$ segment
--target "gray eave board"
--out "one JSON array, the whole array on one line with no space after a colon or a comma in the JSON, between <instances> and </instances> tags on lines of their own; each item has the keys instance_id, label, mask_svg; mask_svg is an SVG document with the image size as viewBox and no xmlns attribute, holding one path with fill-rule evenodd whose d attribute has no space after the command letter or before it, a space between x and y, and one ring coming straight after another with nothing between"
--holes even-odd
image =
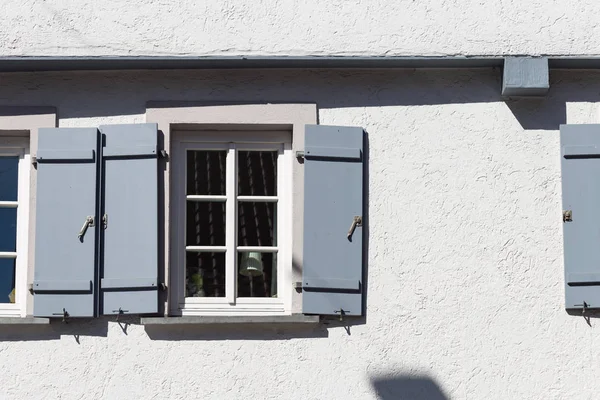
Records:
<instances>
[{"instance_id":1,"label":"gray eave board","mask_svg":"<svg viewBox=\"0 0 600 400\"><path fill-rule=\"evenodd\" d=\"M516 57L512 55L496 56L477 55L459 56L290 56L241 56L115 56L97 57L75 56L18 56L0 57L0 72L70 71L89 70L201 69L246 69L283 68L357 68L366 69L389 68L503 68L505 57ZM600 69L600 57L590 56L558 56L547 56L549 69Z\"/></svg>"},{"instance_id":2,"label":"gray eave board","mask_svg":"<svg viewBox=\"0 0 600 400\"><path fill-rule=\"evenodd\" d=\"M161 57L0 57L0 72L47 71L157 69L211 69L282 68L421 68L482 68L501 67L503 63L503 57L491 56L472 57L468 56L457 57L453 56L373 56L369 57L353 56L170 56Z\"/></svg>"}]
</instances>

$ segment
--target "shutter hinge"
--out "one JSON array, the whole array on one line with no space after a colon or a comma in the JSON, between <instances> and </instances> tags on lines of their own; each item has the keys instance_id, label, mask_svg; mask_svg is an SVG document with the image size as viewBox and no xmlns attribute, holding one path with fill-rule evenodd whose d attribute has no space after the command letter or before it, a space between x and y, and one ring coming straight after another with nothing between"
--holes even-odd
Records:
<instances>
[{"instance_id":1,"label":"shutter hinge","mask_svg":"<svg viewBox=\"0 0 600 400\"><path fill-rule=\"evenodd\" d=\"M103 225L103 229L107 229L108 223L108 217L107 213L105 213L102 218Z\"/></svg>"},{"instance_id":2,"label":"shutter hinge","mask_svg":"<svg viewBox=\"0 0 600 400\"><path fill-rule=\"evenodd\" d=\"M305 156L305 152L303 151L296 151L296 157L299 162L305 161L304 160Z\"/></svg>"},{"instance_id":3,"label":"shutter hinge","mask_svg":"<svg viewBox=\"0 0 600 400\"><path fill-rule=\"evenodd\" d=\"M165 151L164 149L159 151L160 158L162 158L166 160L167 162L169 158L169 156L166 150Z\"/></svg>"},{"instance_id":4,"label":"shutter hinge","mask_svg":"<svg viewBox=\"0 0 600 400\"><path fill-rule=\"evenodd\" d=\"M31 163L33 166L37 166L37 156L33 155L35 156L31 156Z\"/></svg>"},{"instance_id":5,"label":"shutter hinge","mask_svg":"<svg viewBox=\"0 0 600 400\"><path fill-rule=\"evenodd\" d=\"M563 213L563 222L572 222L572 210L564 210Z\"/></svg>"}]
</instances>

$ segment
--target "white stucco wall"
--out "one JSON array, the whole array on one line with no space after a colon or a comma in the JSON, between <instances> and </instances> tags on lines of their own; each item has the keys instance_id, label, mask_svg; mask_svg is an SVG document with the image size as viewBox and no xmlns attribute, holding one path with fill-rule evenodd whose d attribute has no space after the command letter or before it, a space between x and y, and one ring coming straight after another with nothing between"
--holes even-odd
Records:
<instances>
[{"instance_id":1,"label":"white stucco wall","mask_svg":"<svg viewBox=\"0 0 600 400\"><path fill-rule=\"evenodd\" d=\"M45 55L52 56L97 55L268 55L465 55L548 54L563 55L598 54L600 26L597 16L600 11L600 4L593 0L530 0L526 1L512 0L293 0L113 0L93 1L71 0L2 0L0 18L0 54L19 56Z\"/></svg>"},{"instance_id":2,"label":"white stucco wall","mask_svg":"<svg viewBox=\"0 0 600 400\"><path fill-rule=\"evenodd\" d=\"M500 98L500 70L406 71L199 71L99 73L0 74L0 105L47 105L57 107L60 126L95 126L102 123L143 122L147 100L184 100L212 102L317 102L320 124L364 126L369 138L369 267L366 323L346 329L323 326L315 329L225 328L147 328L133 324L124 331L111 319L44 327L0 326L0 354L5 366L0 374L0 399L149 399L264 399L396 399L399 393L420 392L433 399L595 399L600 391L598 320L585 321L564 311L558 124L599 122L600 72L551 71L551 92L546 99L505 102ZM0 56L263 55L599 55L600 3L595 1L361 0L330 1L224 0L199 1L133 0L80 1L72 0L0 0Z\"/></svg>"},{"instance_id":3,"label":"white stucco wall","mask_svg":"<svg viewBox=\"0 0 600 400\"><path fill-rule=\"evenodd\" d=\"M0 105L50 105L57 106L60 126L94 126L101 123L143 122L147 100L177 100L263 102L317 102L321 124L358 125L367 129L369 145L369 262L366 324L350 327L350 334L340 327L309 329L154 328L131 324L125 333L113 319L46 327L0 327L0 354L5 366L0 374L0 398L70 399L195 398L218 399L394 399L407 390L420 390L436 399L594 399L600 391L600 340L596 337L600 324L595 318L589 327L581 317L566 314L564 307L558 123L599 122L600 72L552 71L550 96L542 100L524 100L506 103L500 97L500 71L487 69L440 71L182 71L19 74L0 75Z\"/></svg>"}]
</instances>

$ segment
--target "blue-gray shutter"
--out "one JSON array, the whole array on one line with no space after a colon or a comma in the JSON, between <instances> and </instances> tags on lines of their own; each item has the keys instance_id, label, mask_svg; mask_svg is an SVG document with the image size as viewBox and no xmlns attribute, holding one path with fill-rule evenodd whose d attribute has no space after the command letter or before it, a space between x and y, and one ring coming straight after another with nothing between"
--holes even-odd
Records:
<instances>
[{"instance_id":1,"label":"blue-gray shutter","mask_svg":"<svg viewBox=\"0 0 600 400\"><path fill-rule=\"evenodd\" d=\"M156 313L158 309L158 193L157 123L142 124L100 126L104 144L102 157L103 171L103 216L106 215L106 227L102 229L103 241L103 260L101 272L101 314L137 314Z\"/></svg>"},{"instance_id":2,"label":"blue-gray shutter","mask_svg":"<svg viewBox=\"0 0 600 400\"><path fill-rule=\"evenodd\" d=\"M305 133L304 169L305 176L304 195L303 294L303 314L338 315L342 314L352 316L362 315L363 307L363 226L357 226L350 237L348 233L356 216L365 219L363 207L363 165L364 161L363 146L364 134L362 128L311 125L307 125Z\"/></svg>"},{"instance_id":3,"label":"blue-gray shutter","mask_svg":"<svg viewBox=\"0 0 600 400\"><path fill-rule=\"evenodd\" d=\"M90 227L80 239L78 235L88 216L97 220L97 152L99 144L99 136L96 128L48 128L39 130L37 158L37 182L35 236L35 266L33 286L34 296L33 315L40 317L61 317L66 312L69 317L91 317L95 315L95 274L97 261L96 256L96 227Z\"/></svg>"},{"instance_id":4,"label":"blue-gray shutter","mask_svg":"<svg viewBox=\"0 0 600 400\"><path fill-rule=\"evenodd\" d=\"M565 284L565 304L567 309L588 307L600 309L600 125L560 125L561 147L562 193L563 214L570 211L571 217L563 217Z\"/></svg>"}]
</instances>

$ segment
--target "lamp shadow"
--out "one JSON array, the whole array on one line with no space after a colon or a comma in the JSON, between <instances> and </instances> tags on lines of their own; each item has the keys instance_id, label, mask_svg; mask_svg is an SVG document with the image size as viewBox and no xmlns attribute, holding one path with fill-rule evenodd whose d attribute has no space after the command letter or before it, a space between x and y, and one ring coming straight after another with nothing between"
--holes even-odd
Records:
<instances>
[{"instance_id":1,"label":"lamp shadow","mask_svg":"<svg viewBox=\"0 0 600 400\"><path fill-rule=\"evenodd\" d=\"M384 400L449 400L435 380L427 376L422 376L400 375L401 376L377 377L371 379L371 383L376 392L379 399Z\"/></svg>"}]
</instances>

